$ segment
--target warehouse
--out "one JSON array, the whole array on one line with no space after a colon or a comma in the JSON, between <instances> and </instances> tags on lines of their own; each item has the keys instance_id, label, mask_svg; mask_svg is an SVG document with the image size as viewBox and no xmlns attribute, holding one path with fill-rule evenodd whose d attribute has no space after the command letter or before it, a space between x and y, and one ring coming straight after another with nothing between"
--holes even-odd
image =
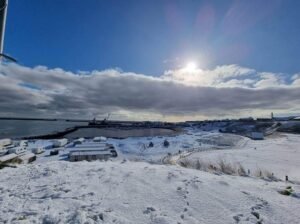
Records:
<instances>
[{"instance_id":1,"label":"warehouse","mask_svg":"<svg viewBox=\"0 0 300 224\"><path fill-rule=\"evenodd\" d=\"M77 144L73 147L72 148L69 153L69 160L73 162L76 161L80 161L87 160L85 161L100 160L106 160L110 158L111 157L117 157L117 153L113 145L109 144L108 144L103 140L107 140L105 139L101 139L101 141L96 141L98 142L92 141L82 141L81 144Z\"/></svg>"},{"instance_id":2,"label":"warehouse","mask_svg":"<svg viewBox=\"0 0 300 224\"><path fill-rule=\"evenodd\" d=\"M85 161L102 160L106 160L113 156L113 152L109 151L110 150L103 151L95 150L91 151L85 150L81 151L78 150L70 152L69 158L71 162L80 161L87 160Z\"/></svg>"}]
</instances>

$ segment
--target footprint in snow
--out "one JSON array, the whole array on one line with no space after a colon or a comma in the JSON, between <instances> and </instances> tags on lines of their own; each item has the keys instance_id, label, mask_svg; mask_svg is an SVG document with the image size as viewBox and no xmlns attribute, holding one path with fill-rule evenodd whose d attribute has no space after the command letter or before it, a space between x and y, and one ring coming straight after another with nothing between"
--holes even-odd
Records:
<instances>
[{"instance_id":1,"label":"footprint in snow","mask_svg":"<svg viewBox=\"0 0 300 224\"><path fill-rule=\"evenodd\" d=\"M168 177L167 175L168 180L170 180L174 178L177 178L178 176L171 172L168 172Z\"/></svg>"},{"instance_id":2,"label":"footprint in snow","mask_svg":"<svg viewBox=\"0 0 300 224\"><path fill-rule=\"evenodd\" d=\"M146 210L143 211L143 214L149 214L155 211L156 211L156 209L152 207L147 207Z\"/></svg>"},{"instance_id":3,"label":"footprint in snow","mask_svg":"<svg viewBox=\"0 0 300 224\"><path fill-rule=\"evenodd\" d=\"M229 186L229 184L225 181L218 181L219 184L225 186Z\"/></svg>"},{"instance_id":4,"label":"footprint in snow","mask_svg":"<svg viewBox=\"0 0 300 224\"><path fill-rule=\"evenodd\" d=\"M237 214L239 215L233 216L233 219L237 222L235 223L239 223L241 220L241 218L245 215L241 214Z\"/></svg>"},{"instance_id":5,"label":"footprint in snow","mask_svg":"<svg viewBox=\"0 0 300 224\"><path fill-rule=\"evenodd\" d=\"M233 220L234 219L236 223L240 223L242 221L252 221L258 223L256 224L260 224L263 223L263 219L260 214L259 211L260 210L267 206L268 206L268 202L263 199L259 198L255 198L258 199L261 203L256 204L250 208L251 210L249 216L244 217L244 214L239 214L235 216L233 216Z\"/></svg>"}]
</instances>

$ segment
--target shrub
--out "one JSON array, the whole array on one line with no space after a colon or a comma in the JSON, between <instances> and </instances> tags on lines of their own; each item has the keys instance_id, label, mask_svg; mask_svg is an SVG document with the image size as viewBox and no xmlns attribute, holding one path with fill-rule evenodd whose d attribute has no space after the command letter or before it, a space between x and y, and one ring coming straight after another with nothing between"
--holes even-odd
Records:
<instances>
[{"instance_id":1,"label":"shrub","mask_svg":"<svg viewBox=\"0 0 300 224\"><path fill-rule=\"evenodd\" d=\"M287 186L286 189L282 190L279 191L279 193L286 196L290 196L293 192L294 191L291 186Z\"/></svg>"},{"instance_id":2,"label":"shrub","mask_svg":"<svg viewBox=\"0 0 300 224\"><path fill-rule=\"evenodd\" d=\"M226 163L224 160L220 160L218 164L221 172L227 174L231 175L236 173L234 168L230 163Z\"/></svg>"},{"instance_id":3,"label":"shrub","mask_svg":"<svg viewBox=\"0 0 300 224\"><path fill-rule=\"evenodd\" d=\"M261 178L263 177L263 173L261 169L257 169L255 173L254 172L254 176Z\"/></svg>"},{"instance_id":4,"label":"shrub","mask_svg":"<svg viewBox=\"0 0 300 224\"><path fill-rule=\"evenodd\" d=\"M197 170L201 170L202 166L199 160L198 159L195 163L195 167Z\"/></svg>"},{"instance_id":5,"label":"shrub","mask_svg":"<svg viewBox=\"0 0 300 224\"><path fill-rule=\"evenodd\" d=\"M186 168L193 168L192 163L191 161L185 158L184 158L179 161L179 165Z\"/></svg>"},{"instance_id":6,"label":"shrub","mask_svg":"<svg viewBox=\"0 0 300 224\"><path fill-rule=\"evenodd\" d=\"M195 169L213 173L215 174L219 174L223 173L225 174L232 175L247 176L246 170L245 169L241 164L235 165L234 165L223 160L221 160L216 164L205 162L202 161L198 159L196 160L192 160L185 158L183 158L178 161L178 165L182 166L182 167Z\"/></svg>"},{"instance_id":7,"label":"shrub","mask_svg":"<svg viewBox=\"0 0 300 224\"><path fill-rule=\"evenodd\" d=\"M257 169L254 175L255 176L261 178L265 180L272 181L277 181L280 180L273 175L275 174L267 170Z\"/></svg>"},{"instance_id":8,"label":"shrub","mask_svg":"<svg viewBox=\"0 0 300 224\"><path fill-rule=\"evenodd\" d=\"M248 175L244 167L239 163L238 162L237 169L237 174L240 176L248 176Z\"/></svg>"}]
</instances>

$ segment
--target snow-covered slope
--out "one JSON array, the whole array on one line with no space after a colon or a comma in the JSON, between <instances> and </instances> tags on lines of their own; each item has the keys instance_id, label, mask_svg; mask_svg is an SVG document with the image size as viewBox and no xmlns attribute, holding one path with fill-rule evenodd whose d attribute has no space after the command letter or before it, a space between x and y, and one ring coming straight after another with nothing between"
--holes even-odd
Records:
<instances>
[{"instance_id":1,"label":"snow-covered slope","mask_svg":"<svg viewBox=\"0 0 300 224\"><path fill-rule=\"evenodd\" d=\"M188 134L181 134L177 136L155 137L138 137L123 139L109 139L108 142L114 145L118 152L120 157L132 160L141 160L154 162L158 162L169 153L173 154L179 151L202 151L215 148L232 148L244 143L246 138L241 136L231 134L227 134L215 132L208 132L202 131L197 130L197 131L186 133ZM164 140L168 141L170 145L165 148L163 144ZM149 147L150 142L153 142L153 147Z\"/></svg>"},{"instance_id":2,"label":"snow-covered slope","mask_svg":"<svg viewBox=\"0 0 300 224\"><path fill-rule=\"evenodd\" d=\"M234 164L239 163L243 165L246 170L250 169L252 174L258 170L268 171L270 173L274 173L275 177L279 178L284 180L286 175L288 175L289 179L295 181L300 181L300 136L291 134L278 134L261 141L248 140L245 144L240 147L235 147L234 149L220 150L213 150L200 152L196 152L190 155L188 159L199 159L208 163L217 163L221 159Z\"/></svg>"},{"instance_id":3,"label":"snow-covered slope","mask_svg":"<svg viewBox=\"0 0 300 224\"><path fill-rule=\"evenodd\" d=\"M22 165L17 168L7 168L0 170L0 223L110 223L155 223L159 224L168 223L205 223L212 224L223 223L268 223L300 223L300 198L296 196L285 196L278 193L278 189L284 189L287 185L291 185L297 194L300 190L299 185L293 185L282 182L268 182L258 179L246 177L239 177L223 175L219 176L201 171L174 166L158 165L152 165L142 162L124 162L118 161L98 162L81 162L73 163L61 161L54 161L41 164Z\"/></svg>"}]
</instances>

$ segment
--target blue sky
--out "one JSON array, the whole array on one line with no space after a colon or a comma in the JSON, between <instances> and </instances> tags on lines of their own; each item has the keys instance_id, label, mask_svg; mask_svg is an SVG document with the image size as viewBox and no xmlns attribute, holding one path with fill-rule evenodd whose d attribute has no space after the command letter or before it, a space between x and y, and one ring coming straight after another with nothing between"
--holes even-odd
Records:
<instances>
[{"instance_id":1,"label":"blue sky","mask_svg":"<svg viewBox=\"0 0 300 224\"><path fill-rule=\"evenodd\" d=\"M197 1L187 0L183 1L143 0L132 1L70 0L10 0L7 23L5 45L5 51L19 60L21 64L28 66L44 65L53 68L58 67L71 71L88 71L119 67L123 70L152 75L161 75L166 69L173 69L180 66L189 60L195 60L202 68L211 69L218 65L231 64L236 64L262 71L276 72L292 74L299 72L300 44L300 1L285 0L281 1Z\"/></svg>"}]
</instances>

